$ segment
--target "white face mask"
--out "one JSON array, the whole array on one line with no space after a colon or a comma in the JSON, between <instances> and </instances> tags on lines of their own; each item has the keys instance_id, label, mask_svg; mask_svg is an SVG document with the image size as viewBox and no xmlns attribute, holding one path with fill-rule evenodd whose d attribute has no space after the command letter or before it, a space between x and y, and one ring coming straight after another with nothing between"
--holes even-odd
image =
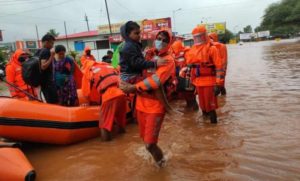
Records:
<instances>
[{"instance_id":1,"label":"white face mask","mask_svg":"<svg viewBox=\"0 0 300 181\"><path fill-rule=\"evenodd\" d=\"M157 50L161 50L163 47L163 42L159 40L155 40L154 45L155 43L155 47Z\"/></svg>"}]
</instances>

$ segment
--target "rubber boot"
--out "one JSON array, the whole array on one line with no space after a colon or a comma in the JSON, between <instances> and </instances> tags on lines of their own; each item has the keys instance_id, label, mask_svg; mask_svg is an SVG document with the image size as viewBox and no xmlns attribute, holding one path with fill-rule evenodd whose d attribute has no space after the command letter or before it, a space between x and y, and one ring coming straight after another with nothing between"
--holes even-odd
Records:
<instances>
[{"instance_id":1,"label":"rubber boot","mask_svg":"<svg viewBox=\"0 0 300 181\"><path fill-rule=\"evenodd\" d=\"M101 135L101 137L102 141L106 141L105 142L113 140L112 139L111 131L110 133L108 130L102 128L100 129Z\"/></svg>"},{"instance_id":2,"label":"rubber boot","mask_svg":"<svg viewBox=\"0 0 300 181\"><path fill-rule=\"evenodd\" d=\"M209 113L205 111L202 111L202 116L205 118L209 116Z\"/></svg>"},{"instance_id":3,"label":"rubber boot","mask_svg":"<svg viewBox=\"0 0 300 181\"><path fill-rule=\"evenodd\" d=\"M199 109L198 103L197 103L196 99L193 99L192 102L193 106L193 110L196 111L200 110Z\"/></svg>"},{"instance_id":4,"label":"rubber boot","mask_svg":"<svg viewBox=\"0 0 300 181\"><path fill-rule=\"evenodd\" d=\"M212 124L217 124L217 115L215 110L209 112L210 119Z\"/></svg>"},{"instance_id":5,"label":"rubber boot","mask_svg":"<svg viewBox=\"0 0 300 181\"><path fill-rule=\"evenodd\" d=\"M225 87L221 87L221 91L220 89L221 93L221 95L226 95L226 88Z\"/></svg>"},{"instance_id":6,"label":"rubber boot","mask_svg":"<svg viewBox=\"0 0 300 181\"><path fill-rule=\"evenodd\" d=\"M25 180L26 181L34 181L36 177L36 172L32 170L33 171L31 171L26 175Z\"/></svg>"}]
</instances>

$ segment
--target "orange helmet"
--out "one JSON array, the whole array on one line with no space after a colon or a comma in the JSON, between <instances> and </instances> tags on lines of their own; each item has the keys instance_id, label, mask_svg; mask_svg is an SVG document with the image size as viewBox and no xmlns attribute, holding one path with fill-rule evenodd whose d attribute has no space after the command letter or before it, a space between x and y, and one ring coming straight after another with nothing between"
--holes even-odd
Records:
<instances>
[{"instance_id":1,"label":"orange helmet","mask_svg":"<svg viewBox=\"0 0 300 181\"><path fill-rule=\"evenodd\" d=\"M195 27L192 32L193 35L201 34L202 33L206 33L207 31L205 25L200 25L196 27Z\"/></svg>"},{"instance_id":2,"label":"orange helmet","mask_svg":"<svg viewBox=\"0 0 300 181\"><path fill-rule=\"evenodd\" d=\"M210 37L214 42L218 42L218 34L216 33L210 33L209 35L209 39Z\"/></svg>"},{"instance_id":3,"label":"orange helmet","mask_svg":"<svg viewBox=\"0 0 300 181\"><path fill-rule=\"evenodd\" d=\"M194 45L199 45L207 43L208 39L206 28L204 25L201 25L197 26L197 27L193 29L192 33L194 41Z\"/></svg>"},{"instance_id":4,"label":"orange helmet","mask_svg":"<svg viewBox=\"0 0 300 181\"><path fill-rule=\"evenodd\" d=\"M88 46L87 45L84 49L84 52L89 51L91 51L91 48Z\"/></svg>"}]
</instances>

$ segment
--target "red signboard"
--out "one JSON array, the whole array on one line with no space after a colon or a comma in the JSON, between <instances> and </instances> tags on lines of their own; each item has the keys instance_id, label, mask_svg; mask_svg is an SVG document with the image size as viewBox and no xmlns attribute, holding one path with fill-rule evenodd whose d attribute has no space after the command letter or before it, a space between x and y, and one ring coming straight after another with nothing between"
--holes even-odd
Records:
<instances>
[{"instance_id":1,"label":"red signboard","mask_svg":"<svg viewBox=\"0 0 300 181\"><path fill-rule=\"evenodd\" d=\"M163 30L167 30L171 31L171 18L160 18L162 19L146 20L142 21L142 32L146 33L156 31Z\"/></svg>"},{"instance_id":2,"label":"red signboard","mask_svg":"<svg viewBox=\"0 0 300 181\"><path fill-rule=\"evenodd\" d=\"M160 18L162 19L144 20L141 23L141 32L142 30L141 36L142 40L152 40L154 39L157 32L161 30L166 30L171 31L171 18ZM119 42L123 41L122 37L118 34L119 35L114 35L110 37L109 36L109 41L112 42Z\"/></svg>"}]
</instances>

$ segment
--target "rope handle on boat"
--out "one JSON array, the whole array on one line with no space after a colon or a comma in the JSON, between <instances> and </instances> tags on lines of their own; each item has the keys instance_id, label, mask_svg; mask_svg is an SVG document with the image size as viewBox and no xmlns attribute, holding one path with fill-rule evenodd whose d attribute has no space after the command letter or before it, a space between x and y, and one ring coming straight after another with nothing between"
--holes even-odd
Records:
<instances>
[{"instance_id":1,"label":"rope handle on boat","mask_svg":"<svg viewBox=\"0 0 300 181\"><path fill-rule=\"evenodd\" d=\"M15 142L2 142L4 143L0 143L0 148L19 148L23 145L21 143Z\"/></svg>"}]
</instances>

